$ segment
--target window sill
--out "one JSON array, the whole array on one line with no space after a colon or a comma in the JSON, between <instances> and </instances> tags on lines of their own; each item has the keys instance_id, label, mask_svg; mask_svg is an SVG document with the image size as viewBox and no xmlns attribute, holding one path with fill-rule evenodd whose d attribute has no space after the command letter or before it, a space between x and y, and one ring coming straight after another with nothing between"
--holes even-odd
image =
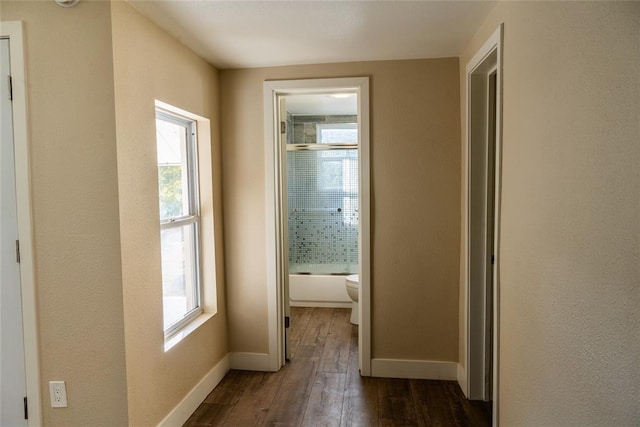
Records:
<instances>
[{"instance_id":1,"label":"window sill","mask_svg":"<svg viewBox=\"0 0 640 427\"><path fill-rule=\"evenodd\" d=\"M207 321L213 317L215 313L202 313L192 321L186 325L174 335L170 339L165 340L164 345L164 352L168 351L197 329Z\"/></svg>"}]
</instances>

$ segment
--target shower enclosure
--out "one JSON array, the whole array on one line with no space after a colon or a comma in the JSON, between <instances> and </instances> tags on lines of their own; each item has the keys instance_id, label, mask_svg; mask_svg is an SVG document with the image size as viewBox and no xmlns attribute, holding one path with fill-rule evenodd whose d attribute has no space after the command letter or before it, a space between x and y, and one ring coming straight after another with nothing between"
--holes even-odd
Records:
<instances>
[{"instance_id":1,"label":"shower enclosure","mask_svg":"<svg viewBox=\"0 0 640 427\"><path fill-rule=\"evenodd\" d=\"M358 129L355 99L356 94L341 94L343 104L352 100L353 112L343 110L339 113L318 114L323 110L316 107L297 107L300 95L287 97L286 130L287 219L290 293L293 306L309 303L341 303L348 304L349 300L344 285L344 275L358 273ZM330 104L336 100L335 95L305 95L304 98L315 98L313 103Z\"/></svg>"}]
</instances>

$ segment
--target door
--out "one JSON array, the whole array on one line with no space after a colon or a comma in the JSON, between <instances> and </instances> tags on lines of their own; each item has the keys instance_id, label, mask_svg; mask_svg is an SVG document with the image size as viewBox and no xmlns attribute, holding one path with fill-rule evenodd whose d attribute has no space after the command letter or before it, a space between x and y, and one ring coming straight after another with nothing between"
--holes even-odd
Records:
<instances>
[{"instance_id":1,"label":"door","mask_svg":"<svg viewBox=\"0 0 640 427\"><path fill-rule=\"evenodd\" d=\"M9 39L0 39L1 57L0 75L1 121L0 131L1 135L0 146L0 197L1 202L0 217L0 341L0 426L27 426L25 410L26 388L24 342L22 316L22 304L20 274L17 253L18 231L16 197L13 128L13 115L9 80L10 60Z\"/></svg>"},{"instance_id":2,"label":"door","mask_svg":"<svg viewBox=\"0 0 640 427\"><path fill-rule=\"evenodd\" d=\"M491 401L493 394L493 321L493 289L495 270L495 189L496 121L496 109L497 71L493 70L488 76L487 85L488 89L487 104L487 177L486 190L487 194L486 213L486 237L487 253L486 262L485 325L485 376L484 401Z\"/></svg>"},{"instance_id":3,"label":"door","mask_svg":"<svg viewBox=\"0 0 640 427\"><path fill-rule=\"evenodd\" d=\"M497 51L494 50L472 69L467 71L469 98L468 182L467 186L468 220L467 244L468 248L468 321L467 395L468 399L490 401L493 397L495 353L495 294L497 251L496 201L498 194L496 189L497 177L497 89Z\"/></svg>"},{"instance_id":4,"label":"door","mask_svg":"<svg viewBox=\"0 0 640 427\"><path fill-rule=\"evenodd\" d=\"M291 327L289 283L288 218L287 196L288 192L287 187L287 169L286 171L287 160L286 156L287 132L286 96L278 96L279 111L280 135L278 149L280 169L280 190L279 194L280 208L280 236L281 234L279 249L281 253L280 259L281 263L280 269L281 273L282 302L284 321L284 354L286 360L290 360L291 356L290 335Z\"/></svg>"}]
</instances>

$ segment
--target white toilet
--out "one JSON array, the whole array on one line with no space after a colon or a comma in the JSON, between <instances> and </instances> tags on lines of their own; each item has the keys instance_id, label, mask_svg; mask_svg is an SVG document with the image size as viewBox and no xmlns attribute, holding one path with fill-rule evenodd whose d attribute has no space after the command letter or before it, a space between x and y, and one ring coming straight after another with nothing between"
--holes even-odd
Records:
<instances>
[{"instance_id":1,"label":"white toilet","mask_svg":"<svg viewBox=\"0 0 640 427\"><path fill-rule=\"evenodd\" d=\"M359 304L358 300L359 284L359 277L358 273L353 275L350 275L345 278L345 282L346 290L348 294L352 301L352 309L350 321L351 324L358 325L359 313Z\"/></svg>"}]
</instances>

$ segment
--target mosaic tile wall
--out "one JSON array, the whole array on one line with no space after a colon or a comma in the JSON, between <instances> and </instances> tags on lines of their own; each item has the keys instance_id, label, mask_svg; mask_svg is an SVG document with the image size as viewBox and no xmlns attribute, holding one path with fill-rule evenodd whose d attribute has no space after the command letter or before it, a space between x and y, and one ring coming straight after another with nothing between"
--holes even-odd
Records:
<instances>
[{"instance_id":1,"label":"mosaic tile wall","mask_svg":"<svg viewBox=\"0 0 640 427\"><path fill-rule=\"evenodd\" d=\"M289 259L290 268L297 271L296 265L323 265L322 271L326 271L326 265L335 264L335 273L345 273L345 265L354 267L347 271L357 271L358 259L358 149L343 149L339 150L305 151L287 151Z\"/></svg>"}]
</instances>

